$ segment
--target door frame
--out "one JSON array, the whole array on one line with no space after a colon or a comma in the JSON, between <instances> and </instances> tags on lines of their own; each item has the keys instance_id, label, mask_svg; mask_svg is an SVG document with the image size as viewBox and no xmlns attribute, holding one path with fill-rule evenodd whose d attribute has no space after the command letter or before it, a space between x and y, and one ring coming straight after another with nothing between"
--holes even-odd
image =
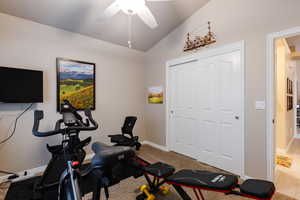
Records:
<instances>
[{"instance_id":1,"label":"door frame","mask_svg":"<svg viewBox=\"0 0 300 200\"><path fill-rule=\"evenodd\" d=\"M284 38L294 36L300 34L300 27L293 27L295 28L288 29L278 32L271 33L267 35L266 40L266 65L267 63L266 70L266 141L267 163L267 179L274 182L275 172L275 155L276 149L275 151L276 145L275 147L276 142L275 131L273 121L275 118L275 103L274 105L275 99L275 73L276 69L275 62L275 40L280 38Z\"/></svg>"},{"instance_id":2,"label":"door frame","mask_svg":"<svg viewBox=\"0 0 300 200\"><path fill-rule=\"evenodd\" d=\"M202 58L206 58L236 51L241 51L241 68L240 72L241 78L241 111L240 118L241 122L242 146L241 153L242 151L242 166L241 177L245 179L245 41L243 40L238 42L237 42L219 47L208 49L186 56L175 59L170 60L166 62L165 73L165 78L166 82L165 93L166 98L165 99L166 104L165 109L165 115L166 125L165 129L166 137L166 148L170 151L172 151L171 138L171 133L169 132L170 128L170 99L170 83L169 68L172 67L192 62L196 62Z\"/></svg>"}]
</instances>

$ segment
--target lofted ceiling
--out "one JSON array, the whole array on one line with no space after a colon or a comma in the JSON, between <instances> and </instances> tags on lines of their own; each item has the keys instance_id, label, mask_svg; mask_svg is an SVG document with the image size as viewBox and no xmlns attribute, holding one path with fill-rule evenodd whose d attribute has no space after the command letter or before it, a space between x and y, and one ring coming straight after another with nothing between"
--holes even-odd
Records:
<instances>
[{"instance_id":1,"label":"lofted ceiling","mask_svg":"<svg viewBox=\"0 0 300 200\"><path fill-rule=\"evenodd\" d=\"M128 16L121 12L112 18L104 20L101 16L106 7L108 7L114 0L0 0L0 12L23 18L69 31L74 32L120 45L127 46L128 36ZM132 40L134 49L144 51L148 50L191 15L200 8L206 4L209 0L172 0L174 1L154 2L147 2L146 4L151 10L158 21L159 27L155 29L151 29L141 21L142 20L135 15L133 18L133 38Z\"/></svg>"}]
</instances>

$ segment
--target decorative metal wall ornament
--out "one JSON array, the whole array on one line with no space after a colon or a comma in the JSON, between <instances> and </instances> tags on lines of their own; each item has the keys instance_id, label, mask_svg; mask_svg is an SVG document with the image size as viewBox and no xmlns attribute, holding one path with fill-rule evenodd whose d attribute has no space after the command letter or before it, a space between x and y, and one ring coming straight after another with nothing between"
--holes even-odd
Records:
<instances>
[{"instance_id":1,"label":"decorative metal wall ornament","mask_svg":"<svg viewBox=\"0 0 300 200\"><path fill-rule=\"evenodd\" d=\"M202 36L195 36L194 39L191 39L191 33L188 33L187 35L186 44L185 42L184 52L185 52L198 49L199 48L207 46L216 42L216 39L214 34L211 30L211 22L208 22L208 32L205 36L201 37Z\"/></svg>"}]
</instances>

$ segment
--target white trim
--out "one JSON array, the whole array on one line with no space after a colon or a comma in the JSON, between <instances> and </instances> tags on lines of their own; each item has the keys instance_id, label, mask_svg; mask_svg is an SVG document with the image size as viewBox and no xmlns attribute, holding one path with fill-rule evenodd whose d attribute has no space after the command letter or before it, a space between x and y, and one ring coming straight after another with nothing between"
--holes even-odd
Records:
<instances>
[{"instance_id":1,"label":"white trim","mask_svg":"<svg viewBox=\"0 0 300 200\"><path fill-rule=\"evenodd\" d=\"M241 41L240 44L241 59L240 61L241 63L241 95L242 93L241 100L241 121L242 137L242 141L243 147L241 151L242 151L242 175L245 179L246 176L245 171L245 150L246 146L245 141L245 118L246 120L245 113L245 74L245 64L246 66L245 59L246 55L245 54L245 41Z\"/></svg>"},{"instance_id":2,"label":"white trim","mask_svg":"<svg viewBox=\"0 0 300 200\"><path fill-rule=\"evenodd\" d=\"M166 146L168 150L172 150L170 139L169 130L169 120L170 114L169 116L170 111L169 106L170 105L169 101L170 97L169 82L169 66L172 64L168 62L166 63L165 72L165 90L165 108L165 119L166 123L165 127L166 141Z\"/></svg>"},{"instance_id":3,"label":"white trim","mask_svg":"<svg viewBox=\"0 0 300 200\"><path fill-rule=\"evenodd\" d=\"M48 165L44 165L39 167L26 170L25 170L15 173L19 175L19 178L13 179L12 182L16 182L25 180L31 178L35 176L37 176L37 174L43 173L45 170L47 166ZM5 182L8 181L8 177L11 175L0 176L0 184ZM86 154L85 160L89 160L95 155L92 153L87 155ZM27 174L25 177L24 174L26 171L27 173Z\"/></svg>"},{"instance_id":4,"label":"white trim","mask_svg":"<svg viewBox=\"0 0 300 200\"><path fill-rule=\"evenodd\" d=\"M293 67L295 68L294 71L293 89L293 100L294 100L293 104L294 120L294 133L293 137L296 138L298 137L297 130L297 109L298 93L298 85L297 87L298 82L297 71L297 66L295 61L295 65Z\"/></svg>"},{"instance_id":5,"label":"white trim","mask_svg":"<svg viewBox=\"0 0 300 200\"><path fill-rule=\"evenodd\" d=\"M295 139L296 138L292 137L288 144L286 148L286 154L288 152L292 144Z\"/></svg>"},{"instance_id":6,"label":"white trim","mask_svg":"<svg viewBox=\"0 0 300 200\"><path fill-rule=\"evenodd\" d=\"M28 179L33 177L37 175L35 174L41 173L45 170L47 166L45 165L43 166L42 166L35 168L30 169L21 171L16 173L17 174L19 175L19 178L13 179L12 182L16 182ZM4 175L6 176L1 176L0 179L0 183L2 183L8 181L8 177L12 175ZM26 171L27 173L27 174L25 177L24 174Z\"/></svg>"},{"instance_id":7,"label":"white trim","mask_svg":"<svg viewBox=\"0 0 300 200\"><path fill-rule=\"evenodd\" d=\"M300 139L300 135L298 134L293 137L296 139Z\"/></svg>"},{"instance_id":8,"label":"white trim","mask_svg":"<svg viewBox=\"0 0 300 200\"><path fill-rule=\"evenodd\" d=\"M275 154L280 154L285 155L286 153L286 149L278 148L276 148Z\"/></svg>"},{"instance_id":9,"label":"white trim","mask_svg":"<svg viewBox=\"0 0 300 200\"><path fill-rule=\"evenodd\" d=\"M274 63L275 65L274 58L274 40L280 38L284 38L300 34L300 27L296 27L290 29L279 32L268 34L266 40L266 46L267 44L266 53L267 64L266 69L266 137L267 159L267 179L273 182L275 175L275 142L273 122L274 116L274 79L275 70Z\"/></svg>"},{"instance_id":10,"label":"white trim","mask_svg":"<svg viewBox=\"0 0 300 200\"><path fill-rule=\"evenodd\" d=\"M249 179L256 179L250 176L244 175L246 176L242 177L244 181L248 180Z\"/></svg>"},{"instance_id":11,"label":"white trim","mask_svg":"<svg viewBox=\"0 0 300 200\"><path fill-rule=\"evenodd\" d=\"M169 133L170 127L169 116L170 110L169 106L170 104L169 100L170 100L169 72L169 68L173 66L177 65L181 63L191 62L203 58L205 58L236 51L241 51L241 90L242 97L241 98L241 115L240 113L241 118L242 140L242 167L241 176L245 178L245 120L245 41L240 41L235 43L234 43L215 48L202 51L194 54L179 58L171 60L166 62L166 66L165 71L166 89L165 94L166 92L166 111L165 109L166 115L166 144L168 150L172 150L171 143L171 134Z\"/></svg>"},{"instance_id":12,"label":"white trim","mask_svg":"<svg viewBox=\"0 0 300 200\"><path fill-rule=\"evenodd\" d=\"M168 148L165 146L160 145L149 141L143 141L142 144L144 145L148 145L163 151L169 152Z\"/></svg>"},{"instance_id":13,"label":"white trim","mask_svg":"<svg viewBox=\"0 0 300 200\"><path fill-rule=\"evenodd\" d=\"M287 146L285 147L287 148L278 148L276 147L275 155L276 154L281 154L286 155L288 152L292 144L295 139L296 138L292 137Z\"/></svg>"},{"instance_id":14,"label":"white trim","mask_svg":"<svg viewBox=\"0 0 300 200\"><path fill-rule=\"evenodd\" d=\"M182 57L167 61L166 66L167 68L170 67L183 63L191 62L196 61L202 58L205 58L215 56L221 54L227 53L239 50L243 50L242 49L245 44L245 41L241 41L237 42L219 47L210 49L206 49L206 50L195 53L194 54ZM195 58L196 57L198 58Z\"/></svg>"}]
</instances>

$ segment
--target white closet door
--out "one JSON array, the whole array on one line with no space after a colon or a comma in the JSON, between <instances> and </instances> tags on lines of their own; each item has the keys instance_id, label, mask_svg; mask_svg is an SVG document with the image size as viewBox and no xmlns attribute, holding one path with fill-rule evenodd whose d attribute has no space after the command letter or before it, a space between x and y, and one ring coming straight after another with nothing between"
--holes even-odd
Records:
<instances>
[{"instance_id":1,"label":"white closet door","mask_svg":"<svg viewBox=\"0 0 300 200\"><path fill-rule=\"evenodd\" d=\"M242 105L242 89L240 51L233 52L215 56L198 60L198 61L175 66L169 69L170 75L170 123L171 145L172 150L199 160L200 161L236 174L241 175L243 158L242 154L244 146L242 143L242 121L241 117Z\"/></svg>"},{"instance_id":2,"label":"white closet door","mask_svg":"<svg viewBox=\"0 0 300 200\"><path fill-rule=\"evenodd\" d=\"M195 138L198 120L194 114L195 106L194 102L196 95L194 92L194 78L190 78L194 76L193 63L189 63L172 68L171 75L172 83L174 84L171 88L172 92L171 93L172 97L171 98L172 106L171 115L172 113L171 130L175 137L173 137L172 144L173 148L178 152L187 156L197 159L197 141Z\"/></svg>"}]
</instances>

